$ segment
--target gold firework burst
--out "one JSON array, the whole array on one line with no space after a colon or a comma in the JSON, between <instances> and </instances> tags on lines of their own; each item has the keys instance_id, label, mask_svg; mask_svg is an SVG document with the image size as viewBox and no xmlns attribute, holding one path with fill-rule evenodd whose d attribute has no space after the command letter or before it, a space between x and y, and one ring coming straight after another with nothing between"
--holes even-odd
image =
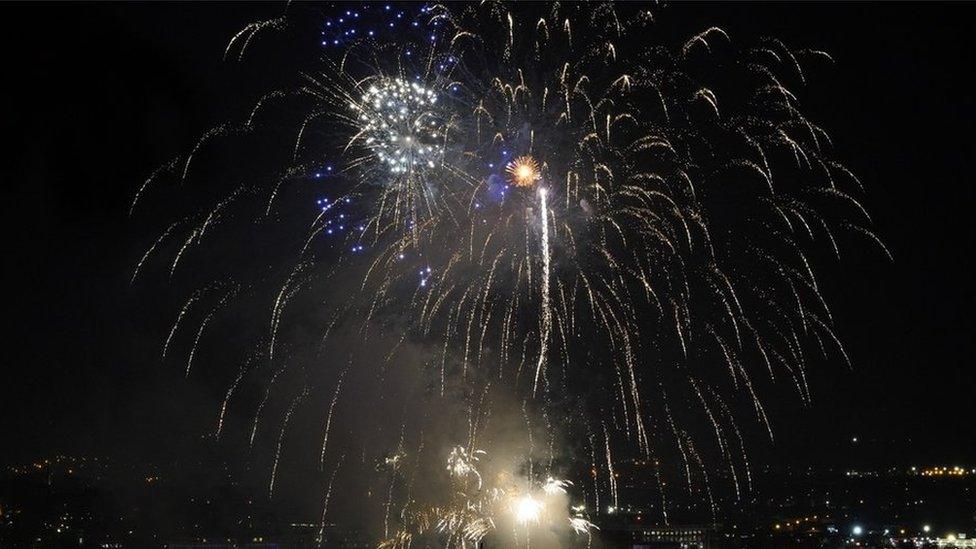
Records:
<instances>
[{"instance_id":1,"label":"gold firework burst","mask_svg":"<svg viewBox=\"0 0 976 549\"><path fill-rule=\"evenodd\" d=\"M509 177L509 181L516 186L521 187L532 187L540 178L539 163L531 156L521 156L516 158L507 165L506 171Z\"/></svg>"}]
</instances>

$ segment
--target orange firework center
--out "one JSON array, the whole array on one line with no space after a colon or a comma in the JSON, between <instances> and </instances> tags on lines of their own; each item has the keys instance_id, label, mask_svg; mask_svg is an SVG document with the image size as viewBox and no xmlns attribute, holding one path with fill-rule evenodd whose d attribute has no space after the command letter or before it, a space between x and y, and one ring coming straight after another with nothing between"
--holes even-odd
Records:
<instances>
[{"instance_id":1,"label":"orange firework center","mask_svg":"<svg viewBox=\"0 0 976 549\"><path fill-rule=\"evenodd\" d=\"M506 169L511 183L519 187L528 187L533 186L540 177L539 166L536 160L530 156L520 156L509 163Z\"/></svg>"}]
</instances>

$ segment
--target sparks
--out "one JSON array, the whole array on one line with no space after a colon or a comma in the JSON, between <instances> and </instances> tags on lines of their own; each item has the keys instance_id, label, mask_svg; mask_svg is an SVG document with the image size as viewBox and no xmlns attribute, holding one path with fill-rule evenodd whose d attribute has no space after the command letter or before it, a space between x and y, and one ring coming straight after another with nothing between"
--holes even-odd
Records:
<instances>
[{"instance_id":1,"label":"sparks","mask_svg":"<svg viewBox=\"0 0 976 549\"><path fill-rule=\"evenodd\" d=\"M738 45L722 29L710 28L684 43L659 42L648 11L622 16L612 3L509 4L485 1L463 7L365 5L361 13L331 18L321 73L311 73L296 94L270 94L255 106L245 126L255 141L294 135L283 155L255 155L225 183L201 167L236 126L228 123L206 133L183 157L149 179L136 194L140 205L171 188L187 194L187 209L159 227L131 277L142 282L155 263L164 263L171 279L235 280L234 292L196 291L178 312L163 344L162 361L181 351L187 375L214 354L208 345L259 309L270 312L270 330L237 330L248 349L265 349L251 366L228 373L223 400L214 404L218 436L231 437L223 422L254 382L263 396L252 409L249 444L257 451L263 439L272 449L270 493L286 446L289 422L314 412L320 427L319 470L345 447L356 448L357 462L380 470L388 547L422 546L416 536L433 535L455 546L492 537L559 526L582 534L592 529L584 510L620 504L625 495L616 468L623 456L654 463L664 515L673 485L708 496L720 481L738 496L751 484L741 409L772 436L765 399L775 384L810 402L807 372L819 354L847 359L818 283L816 261L824 250L837 256L846 236L881 245L860 198L860 181L837 161L825 131L805 117L791 88L804 85L803 60L779 42ZM565 440L580 440L582 458L564 466L575 483L550 477ZM254 51L261 36L285 26L255 24L233 39L231 52ZM418 488L432 470L446 477L431 506L417 503ZM430 387L422 399L405 396L400 376ZM575 494L571 486L586 488L580 513L561 509ZM377 436L355 432L363 417L377 418ZM286 120L276 128L274 104L286 100ZM348 354L351 367L329 366L333 357ZM290 207L317 197L312 213ZM478 447L510 460L498 467ZM276 406L294 385L309 388ZM657 469L658 453L675 459ZM220 261L200 261L218 249Z\"/></svg>"},{"instance_id":2,"label":"sparks","mask_svg":"<svg viewBox=\"0 0 976 549\"><path fill-rule=\"evenodd\" d=\"M531 156L520 156L507 164L506 169L510 182L518 187L530 187L535 185L541 176L538 162Z\"/></svg>"},{"instance_id":3,"label":"sparks","mask_svg":"<svg viewBox=\"0 0 976 549\"><path fill-rule=\"evenodd\" d=\"M433 168L439 161L445 149L437 142L443 131L436 107L438 96L434 91L416 82L411 82L398 78L380 78L369 87L360 100L351 102L350 107L356 115L365 144L393 174L403 174L418 168Z\"/></svg>"}]
</instances>

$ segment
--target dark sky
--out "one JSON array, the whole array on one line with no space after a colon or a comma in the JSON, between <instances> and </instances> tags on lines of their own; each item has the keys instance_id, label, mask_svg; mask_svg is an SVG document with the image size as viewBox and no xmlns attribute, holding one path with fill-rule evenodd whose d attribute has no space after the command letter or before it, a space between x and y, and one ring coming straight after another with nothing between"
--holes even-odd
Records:
<instances>
[{"instance_id":1,"label":"dark sky","mask_svg":"<svg viewBox=\"0 0 976 549\"><path fill-rule=\"evenodd\" d=\"M16 460L56 451L115 456L171 456L187 449L200 432L196 411L209 398L177 372L164 369L157 360L161 335L145 312L160 304L128 289L127 279L146 241L125 214L137 186L160 164L187 150L201 133L217 123L245 116L254 100L282 76L255 64L221 61L227 39L249 22L278 15L282 5L166 3L4 5L3 82L0 91L0 120L6 140L2 164L7 316L0 400L0 460ZM737 43L775 35L791 46L827 50L837 62L800 95L806 113L832 135L841 158L868 188L867 204L896 261L889 263L871 247L850 248L842 263L820 274L855 369L826 364L812 373L813 407L804 409L786 403L776 414L779 439L771 457L797 463L904 462L915 460L976 463L973 258L974 237L972 168L974 127L972 5L959 4L713 4L674 4L663 13L684 37L714 24L726 28Z\"/></svg>"}]
</instances>

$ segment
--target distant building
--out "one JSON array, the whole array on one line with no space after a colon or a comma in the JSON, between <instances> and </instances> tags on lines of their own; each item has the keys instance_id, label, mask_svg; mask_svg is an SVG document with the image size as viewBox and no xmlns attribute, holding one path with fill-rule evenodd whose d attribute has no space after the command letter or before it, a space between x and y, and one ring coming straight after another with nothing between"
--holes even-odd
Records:
<instances>
[{"instance_id":1,"label":"distant building","mask_svg":"<svg viewBox=\"0 0 976 549\"><path fill-rule=\"evenodd\" d=\"M247 543L239 544L235 542L222 543L206 542L203 541L199 542L169 543L165 545L166 549L281 549L281 545L274 543Z\"/></svg>"},{"instance_id":2,"label":"distant building","mask_svg":"<svg viewBox=\"0 0 976 549\"><path fill-rule=\"evenodd\" d=\"M958 534L954 535L949 535L943 538L939 538L935 540L937 546L942 547L958 549L976 548L976 538L968 538L966 534Z\"/></svg>"}]
</instances>

